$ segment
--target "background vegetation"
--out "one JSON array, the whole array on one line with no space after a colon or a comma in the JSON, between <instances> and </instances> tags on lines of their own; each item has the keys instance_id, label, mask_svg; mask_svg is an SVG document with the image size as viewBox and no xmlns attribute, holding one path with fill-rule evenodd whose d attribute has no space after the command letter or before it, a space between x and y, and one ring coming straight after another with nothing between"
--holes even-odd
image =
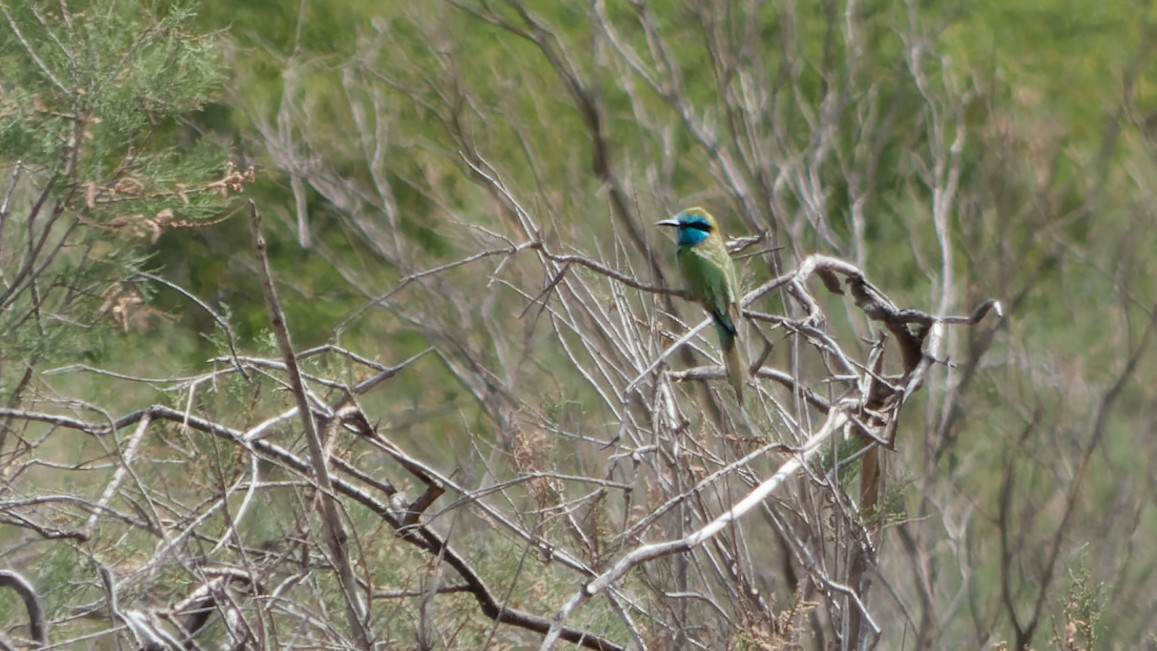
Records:
<instances>
[{"instance_id":1,"label":"background vegetation","mask_svg":"<svg viewBox=\"0 0 1157 651\"><path fill-rule=\"evenodd\" d=\"M76 648L520 648L575 643L591 648L1157 649L1155 450L1157 264L1154 8L1147 2L614 1L451 0L431 2L0 2L0 556L0 644ZM760 368L742 410L719 375L710 336L672 349L703 317L679 292L670 241L652 223L696 203L710 207L731 236L750 299L744 346Z\"/></svg>"}]
</instances>

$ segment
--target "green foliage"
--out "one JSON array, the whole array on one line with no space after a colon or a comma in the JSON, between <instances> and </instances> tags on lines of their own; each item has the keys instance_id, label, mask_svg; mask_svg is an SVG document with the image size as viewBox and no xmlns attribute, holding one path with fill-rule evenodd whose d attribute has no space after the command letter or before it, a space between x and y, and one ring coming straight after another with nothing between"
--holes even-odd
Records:
<instances>
[{"instance_id":1,"label":"green foliage","mask_svg":"<svg viewBox=\"0 0 1157 651\"><path fill-rule=\"evenodd\" d=\"M147 244L172 228L191 227L220 212L242 180L223 181L226 168L222 147L189 131L182 121L220 91L221 61L216 37L192 32L193 10L187 4L153 5L110 1L78 4L26 3L3 7L4 29L0 29L0 58L7 73L0 89L0 165L15 172L0 248L0 268L11 281L0 303L0 331L13 345L0 352L0 359L73 360L79 350L93 363L130 351L112 346L115 330L148 329L172 316L149 305L158 289L134 276L143 269ZM48 318L49 314L69 314L65 320ZM148 265L165 266L155 257ZM0 384L13 379L3 372Z\"/></svg>"},{"instance_id":2,"label":"green foliage","mask_svg":"<svg viewBox=\"0 0 1157 651\"><path fill-rule=\"evenodd\" d=\"M0 40L0 55L8 64L11 94L0 112L0 144L6 156L53 171L62 171L68 163L69 139L78 136L84 140L77 152L82 180L97 180L115 170L131 148L136 151L136 162L145 173L166 153L151 141L159 126L182 114L197 110L216 92L221 78L217 47L211 37L193 36L187 31L193 16L191 8L177 5L158 15L138 3L94 2L80 11L23 3L6 11L11 27ZM171 158L158 165L171 178L192 181L175 169Z\"/></svg>"},{"instance_id":3,"label":"green foliage","mask_svg":"<svg viewBox=\"0 0 1157 651\"><path fill-rule=\"evenodd\" d=\"M1089 548L1082 551L1076 567L1069 571L1070 584L1063 605L1063 622L1054 622L1055 631L1052 643L1058 650L1071 651L1101 648L1100 642L1104 630L1103 619L1107 602L1104 584L1095 580L1090 567Z\"/></svg>"}]
</instances>

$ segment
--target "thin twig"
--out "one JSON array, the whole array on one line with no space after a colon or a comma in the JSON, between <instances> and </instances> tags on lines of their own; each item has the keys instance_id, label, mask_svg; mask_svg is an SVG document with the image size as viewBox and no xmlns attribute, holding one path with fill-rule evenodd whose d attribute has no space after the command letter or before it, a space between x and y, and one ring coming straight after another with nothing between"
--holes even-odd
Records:
<instances>
[{"instance_id":1,"label":"thin twig","mask_svg":"<svg viewBox=\"0 0 1157 651\"><path fill-rule=\"evenodd\" d=\"M355 642L362 651L372 651L372 643L368 617L369 613L366 601L359 592L347 547L348 536L336 505L324 450L292 345L288 329L275 288L266 251L266 245L260 229L260 215L254 202L249 200L251 232L258 260L263 290L271 324L283 357L309 448L313 475L317 484L328 546L343 589L348 621Z\"/></svg>"}]
</instances>

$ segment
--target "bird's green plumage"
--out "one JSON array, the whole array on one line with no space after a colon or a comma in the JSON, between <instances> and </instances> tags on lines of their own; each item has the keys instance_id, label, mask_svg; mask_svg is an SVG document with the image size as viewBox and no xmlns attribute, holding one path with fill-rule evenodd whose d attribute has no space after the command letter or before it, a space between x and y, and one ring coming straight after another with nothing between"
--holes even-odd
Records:
<instances>
[{"instance_id":1,"label":"bird's green plumage","mask_svg":"<svg viewBox=\"0 0 1157 651\"><path fill-rule=\"evenodd\" d=\"M742 404L743 367L737 345L737 328L739 321L739 301L741 294L737 272L715 220L709 213L701 208L691 208L678 214L671 220L660 222L661 225L674 226L679 229L677 256L680 270L690 293L711 315L720 341L729 380Z\"/></svg>"}]
</instances>

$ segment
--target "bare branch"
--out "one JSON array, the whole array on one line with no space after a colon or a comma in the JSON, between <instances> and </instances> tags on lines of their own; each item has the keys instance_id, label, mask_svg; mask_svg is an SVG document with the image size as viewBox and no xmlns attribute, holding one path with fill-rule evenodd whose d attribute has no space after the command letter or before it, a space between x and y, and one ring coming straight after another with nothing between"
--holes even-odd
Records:
<instances>
[{"instance_id":1,"label":"bare branch","mask_svg":"<svg viewBox=\"0 0 1157 651\"><path fill-rule=\"evenodd\" d=\"M260 230L260 215L255 204L250 200L251 230L262 276L262 284L271 324L281 350L309 447L313 476L317 483L329 548L343 587L349 625L357 645L364 651L370 651L372 645L366 601L358 590L347 548L348 534L336 506L324 449L297 365L296 354L292 346L284 315L280 306L266 254L266 245Z\"/></svg>"}]
</instances>

